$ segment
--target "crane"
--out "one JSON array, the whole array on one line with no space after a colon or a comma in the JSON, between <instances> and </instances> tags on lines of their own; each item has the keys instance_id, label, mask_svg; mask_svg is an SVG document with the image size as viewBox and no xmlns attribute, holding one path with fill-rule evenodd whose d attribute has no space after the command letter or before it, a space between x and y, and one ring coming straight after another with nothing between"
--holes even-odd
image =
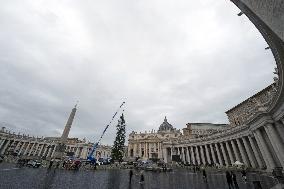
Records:
<instances>
[{"instance_id":1,"label":"crane","mask_svg":"<svg viewBox=\"0 0 284 189\"><path fill-rule=\"evenodd\" d=\"M94 157L93 156L96 151L96 150L98 146L106 131L111 124L118 113L125 103L124 101L119 107L112 117L111 121L109 123L105 128L100 137L98 141L95 143L94 144L91 151L90 152L87 157L87 160L91 162L91 164L97 163L96 162L96 158Z\"/></svg>"}]
</instances>

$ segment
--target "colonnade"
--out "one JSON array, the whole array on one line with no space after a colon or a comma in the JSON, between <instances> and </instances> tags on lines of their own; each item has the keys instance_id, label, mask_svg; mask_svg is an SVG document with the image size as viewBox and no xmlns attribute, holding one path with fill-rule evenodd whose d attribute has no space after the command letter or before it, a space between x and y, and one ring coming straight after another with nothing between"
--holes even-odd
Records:
<instances>
[{"instance_id":1,"label":"colonnade","mask_svg":"<svg viewBox=\"0 0 284 189\"><path fill-rule=\"evenodd\" d=\"M11 154L19 156L23 156L27 157L31 156L43 158L53 158L57 144L55 143L41 142L36 140L32 140L30 141L17 139L9 137L10 138L1 138L0 136L0 155L4 155ZM68 152L72 152L74 153L74 157L81 158L86 158L88 153L89 149L87 146L69 145L67 145L66 150Z\"/></svg>"},{"instance_id":2,"label":"colonnade","mask_svg":"<svg viewBox=\"0 0 284 189\"><path fill-rule=\"evenodd\" d=\"M253 130L248 129L239 133L224 134L228 136L220 135L217 140L210 140L204 139L203 141L199 142L178 143L170 144L165 143L165 162L172 162L174 155L178 155L181 161L193 165L211 165L230 166L237 161L243 163L248 167L263 169L270 171L276 167L284 167L284 140L283 133L284 127L282 122L275 122L273 123L269 122Z\"/></svg>"},{"instance_id":3,"label":"colonnade","mask_svg":"<svg viewBox=\"0 0 284 189\"><path fill-rule=\"evenodd\" d=\"M154 158L162 159L163 157L162 146L162 142L160 141L140 141L142 142L133 143L129 143L128 146L128 156L131 157L140 157L145 159Z\"/></svg>"}]
</instances>

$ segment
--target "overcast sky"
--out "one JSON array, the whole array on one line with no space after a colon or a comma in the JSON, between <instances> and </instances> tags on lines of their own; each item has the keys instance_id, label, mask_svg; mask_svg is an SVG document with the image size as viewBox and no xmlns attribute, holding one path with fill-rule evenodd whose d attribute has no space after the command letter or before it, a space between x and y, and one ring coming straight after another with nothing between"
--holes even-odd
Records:
<instances>
[{"instance_id":1,"label":"overcast sky","mask_svg":"<svg viewBox=\"0 0 284 189\"><path fill-rule=\"evenodd\" d=\"M42 136L60 136L70 112L78 99L79 101L78 110L69 136L83 138L92 141L96 140L122 101L126 101L125 114L128 135L133 129L138 132L153 129L157 130L165 115L174 127L181 129L189 122L201 122L228 123L225 111L231 108L273 82L273 71L275 63L271 52L263 49L268 46L255 27L251 24L246 16L237 17L239 10L229 0L204 0L200 1L190 0L86 0L82 1L58 0L17 0L0 0L0 121L16 132ZM106 144L113 144L117 119L107 132L102 142Z\"/></svg>"}]
</instances>

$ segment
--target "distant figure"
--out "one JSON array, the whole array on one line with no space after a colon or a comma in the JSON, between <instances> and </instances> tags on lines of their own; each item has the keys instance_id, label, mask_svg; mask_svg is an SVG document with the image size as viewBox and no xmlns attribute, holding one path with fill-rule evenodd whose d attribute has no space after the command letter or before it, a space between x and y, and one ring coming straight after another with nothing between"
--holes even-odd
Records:
<instances>
[{"instance_id":1,"label":"distant figure","mask_svg":"<svg viewBox=\"0 0 284 189\"><path fill-rule=\"evenodd\" d=\"M60 164L59 160L56 165L56 169L58 169L60 165Z\"/></svg>"},{"instance_id":2,"label":"distant figure","mask_svg":"<svg viewBox=\"0 0 284 189\"><path fill-rule=\"evenodd\" d=\"M129 172L129 183L131 183L133 174L132 168Z\"/></svg>"},{"instance_id":3,"label":"distant figure","mask_svg":"<svg viewBox=\"0 0 284 189\"><path fill-rule=\"evenodd\" d=\"M237 184L236 174L235 173L231 171L232 180L235 188L238 189L239 189L238 182Z\"/></svg>"},{"instance_id":4,"label":"distant figure","mask_svg":"<svg viewBox=\"0 0 284 189\"><path fill-rule=\"evenodd\" d=\"M246 184L247 179L246 175L246 171L244 170L241 171L242 177L243 179Z\"/></svg>"},{"instance_id":5,"label":"distant figure","mask_svg":"<svg viewBox=\"0 0 284 189\"><path fill-rule=\"evenodd\" d=\"M202 173L203 171L203 178L206 183L207 181L207 175L205 169L203 169Z\"/></svg>"},{"instance_id":6,"label":"distant figure","mask_svg":"<svg viewBox=\"0 0 284 189\"><path fill-rule=\"evenodd\" d=\"M229 189L233 188L232 179L232 178L231 174L227 171L226 170L226 175L227 183L229 187Z\"/></svg>"},{"instance_id":7,"label":"distant figure","mask_svg":"<svg viewBox=\"0 0 284 189\"><path fill-rule=\"evenodd\" d=\"M144 176L142 171L140 177L140 182L138 183L143 184L144 184Z\"/></svg>"},{"instance_id":8,"label":"distant figure","mask_svg":"<svg viewBox=\"0 0 284 189\"><path fill-rule=\"evenodd\" d=\"M53 160L51 160L48 168L51 169L53 164Z\"/></svg>"}]
</instances>

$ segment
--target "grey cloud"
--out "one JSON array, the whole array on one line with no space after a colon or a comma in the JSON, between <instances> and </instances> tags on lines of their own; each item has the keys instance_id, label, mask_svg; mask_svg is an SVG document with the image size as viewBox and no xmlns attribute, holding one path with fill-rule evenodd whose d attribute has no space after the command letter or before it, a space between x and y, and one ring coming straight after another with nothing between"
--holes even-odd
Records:
<instances>
[{"instance_id":1,"label":"grey cloud","mask_svg":"<svg viewBox=\"0 0 284 189\"><path fill-rule=\"evenodd\" d=\"M40 136L60 136L72 107L79 100L79 108L69 136L73 137L86 138L91 141L97 139L115 111L123 100L127 102L125 113L127 124L127 132L157 129L166 114L170 123L180 129L188 122L203 122L228 123L224 112L268 85L272 83L274 62L271 52L263 50L267 45L259 33L245 16L240 17L236 16L239 10L230 2L209 0L203 1L116 1L112 0L106 1L38 1L14 1L1 1L0 14L0 96L0 121L13 125L13 129ZM115 134L115 121L106 134L103 143L112 144Z\"/></svg>"}]
</instances>

